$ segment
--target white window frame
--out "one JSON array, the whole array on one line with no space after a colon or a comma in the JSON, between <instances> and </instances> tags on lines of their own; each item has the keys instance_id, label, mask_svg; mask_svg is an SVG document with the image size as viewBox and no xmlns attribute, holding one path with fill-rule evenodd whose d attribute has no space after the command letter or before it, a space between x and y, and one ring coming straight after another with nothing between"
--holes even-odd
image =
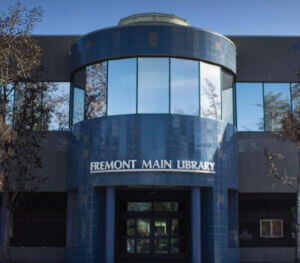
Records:
<instances>
[{"instance_id":1,"label":"white window frame","mask_svg":"<svg viewBox=\"0 0 300 263\"><path fill-rule=\"evenodd\" d=\"M284 236L283 231L283 220L281 219L264 219L260 220L260 238L282 238ZM274 235L273 232L273 226L272 222L274 221L279 221L281 225L281 235ZM270 222L270 235L268 236L262 234L262 223L264 222Z\"/></svg>"}]
</instances>

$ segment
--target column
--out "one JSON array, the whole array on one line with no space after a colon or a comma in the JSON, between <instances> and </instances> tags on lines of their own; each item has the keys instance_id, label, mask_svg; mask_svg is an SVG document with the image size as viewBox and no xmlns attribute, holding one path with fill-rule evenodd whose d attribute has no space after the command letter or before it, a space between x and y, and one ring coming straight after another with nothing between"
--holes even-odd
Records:
<instances>
[{"instance_id":1,"label":"column","mask_svg":"<svg viewBox=\"0 0 300 263\"><path fill-rule=\"evenodd\" d=\"M115 188L113 187L108 187L106 190L106 222L105 243L105 263L114 263L115 251Z\"/></svg>"},{"instance_id":2,"label":"column","mask_svg":"<svg viewBox=\"0 0 300 263\"><path fill-rule=\"evenodd\" d=\"M192 245L192 249L191 253L192 257L192 263L201 263L201 201L200 188L198 187L193 187L191 191L191 227Z\"/></svg>"}]
</instances>

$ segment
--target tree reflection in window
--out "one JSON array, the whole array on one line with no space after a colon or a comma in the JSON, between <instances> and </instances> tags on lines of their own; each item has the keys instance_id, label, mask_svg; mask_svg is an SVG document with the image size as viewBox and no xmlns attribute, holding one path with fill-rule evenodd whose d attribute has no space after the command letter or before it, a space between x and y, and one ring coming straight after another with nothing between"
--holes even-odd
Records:
<instances>
[{"instance_id":1,"label":"tree reflection in window","mask_svg":"<svg viewBox=\"0 0 300 263\"><path fill-rule=\"evenodd\" d=\"M285 114L289 113L291 108L290 101L290 94L289 83L265 83L264 94L265 116L265 131L276 131L280 130L281 125L281 121Z\"/></svg>"},{"instance_id":2,"label":"tree reflection in window","mask_svg":"<svg viewBox=\"0 0 300 263\"><path fill-rule=\"evenodd\" d=\"M201 74L200 72L201 81L200 79L201 87L201 92L200 90L201 98L201 103L200 101L201 109L201 116L203 117L217 119L221 119L221 105L220 82L220 67L201 62L200 63L200 68Z\"/></svg>"},{"instance_id":3,"label":"tree reflection in window","mask_svg":"<svg viewBox=\"0 0 300 263\"><path fill-rule=\"evenodd\" d=\"M106 115L106 97L107 75L107 62L103 62L86 67L86 85L85 108L85 115L86 119L99 117Z\"/></svg>"}]
</instances>

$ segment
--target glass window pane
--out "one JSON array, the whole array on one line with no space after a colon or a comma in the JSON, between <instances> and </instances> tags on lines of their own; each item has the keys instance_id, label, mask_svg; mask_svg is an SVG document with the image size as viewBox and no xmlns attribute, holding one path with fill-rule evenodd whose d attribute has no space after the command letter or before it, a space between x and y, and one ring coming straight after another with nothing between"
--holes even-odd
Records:
<instances>
[{"instance_id":1,"label":"glass window pane","mask_svg":"<svg viewBox=\"0 0 300 263\"><path fill-rule=\"evenodd\" d=\"M199 62L190 60L178 59L171 59L171 113L180 114L199 115L199 93L198 66Z\"/></svg>"},{"instance_id":2,"label":"glass window pane","mask_svg":"<svg viewBox=\"0 0 300 263\"><path fill-rule=\"evenodd\" d=\"M139 58L138 61L138 113L168 113L169 111L169 58Z\"/></svg>"},{"instance_id":3,"label":"glass window pane","mask_svg":"<svg viewBox=\"0 0 300 263\"><path fill-rule=\"evenodd\" d=\"M220 82L220 67L212 65L202 62L200 62L200 80L201 92L200 90L201 98L201 103L200 101L201 109L201 117L211 118L216 119L221 119L221 105Z\"/></svg>"},{"instance_id":4,"label":"glass window pane","mask_svg":"<svg viewBox=\"0 0 300 263\"><path fill-rule=\"evenodd\" d=\"M153 205L153 210L156 211L178 211L179 203L177 202L154 202Z\"/></svg>"},{"instance_id":5,"label":"glass window pane","mask_svg":"<svg viewBox=\"0 0 300 263\"><path fill-rule=\"evenodd\" d=\"M172 238L171 241L171 245L170 243L171 247L171 253L174 254L179 254L180 251L179 246L179 239L176 239Z\"/></svg>"},{"instance_id":6,"label":"glass window pane","mask_svg":"<svg viewBox=\"0 0 300 263\"><path fill-rule=\"evenodd\" d=\"M15 95L14 102L15 100L14 109L14 126L18 126L23 122L25 114L28 116L26 117L34 120L30 125L33 130L38 130L41 128L42 112L41 104L42 100L42 93L44 89L43 83L20 82L15 85ZM31 101L34 106L29 108L24 106L28 106L26 102ZM47 110L45 107L43 110Z\"/></svg>"},{"instance_id":7,"label":"glass window pane","mask_svg":"<svg viewBox=\"0 0 300 263\"><path fill-rule=\"evenodd\" d=\"M73 92L72 105L72 124L74 124L84 119L84 100L85 92L86 76L86 72L85 68L73 74L72 85Z\"/></svg>"},{"instance_id":8,"label":"glass window pane","mask_svg":"<svg viewBox=\"0 0 300 263\"><path fill-rule=\"evenodd\" d=\"M108 115L125 114L129 114L136 113L136 68L137 58L132 58L130 59L126 59L109 61L108 84Z\"/></svg>"},{"instance_id":9,"label":"glass window pane","mask_svg":"<svg viewBox=\"0 0 300 263\"><path fill-rule=\"evenodd\" d=\"M138 219L137 220L137 234L142 237L146 237L150 236L150 220Z\"/></svg>"},{"instance_id":10,"label":"glass window pane","mask_svg":"<svg viewBox=\"0 0 300 263\"><path fill-rule=\"evenodd\" d=\"M239 131L263 131L264 127L264 123L263 122L264 118L263 113L263 104L262 87L262 83L236 83L236 94L237 100L236 98L237 108L237 123Z\"/></svg>"},{"instance_id":11,"label":"glass window pane","mask_svg":"<svg viewBox=\"0 0 300 263\"><path fill-rule=\"evenodd\" d=\"M85 109L85 115L87 119L91 118L95 118L103 116L106 114L106 97L107 75L107 62L103 62L86 67L86 86Z\"/></svg>"},{"instance_id":12,"label":"glass window pane","mask_svg":"<svg viewBox=\"0 0 300 263\"><path fill-rule=\"evenodd\" d=\"M266 131L275 131L281 129L281 122L282 118L286 112L290 111L290 83L264 83L264 92L265 114L265 127Z\"/></svg>"},{"instance_id":13,"label":"glass window pane","mask_svg":"<svg viewBox=\"0 0 300 263\"><path fill-rule=\"evenodd\" d=\"M127 239L126 241L127 253L133 253L135 252L134 243L135 240L133 239Z\"/></svg>"},{"instance_id":14,"label":"glass window pane","mask_svg":"<svg viewBox=\"0 0 300 263\"><path fill-rule=\"evenodd\" d=\"M13 122L14 103L14 91L15 93L14 85L12 84L8 84L6 87L6 96L7 100L6 109L6 123L12 126ZM2 88L1 92L4 93L4 88ZM4 95L5 94L1 95L4 96Z\"/></svg>"},{"instance_id":15,"label":"glass window pane","mask_svg":"<svg viewBox=\"0 0 300 263\"><path fill-rule=\"evenodd\" d=\"M292 83L291 89L292 93L292 99L293 111L298 110L299 112L300 108L300 83Z\"/></svg>"},{"instance_id":16,"label":"glass window pane","mask_svg":"<svg viewBox=\"0 0 300 263\"><path fill-rule=\"evenodd\" d=\"M159 240L155 240L155 253L160 254L167 254L168 252L168 240L166 239L157 239Z\"/></svg>"},{"instance_id":17,"label":"glass window pane","mask_svg":"<svg viewBox=\"0 0 300 263\"><path fill-rule=\"evenodd\" d=\"M156 220L154 223L154 235L157 236L166 236L168 235L167 224L167 220Z\"/></svg>"},{"instance_id":18,"label":"glass window pane","mask_svg":"<svg viewBox=\"0 0 300 263\"><path fill-rule=\"evenodd\" d=\"M150 202L128 202L127 205L127 211L134 212L138 212L151 211L152 209L152 203Z\"/></svg>"},{"instance_id":19,"label":"glass window pane","mask_svg":"<svg viewBox=\"0 0 300 263\"><path fill-rule=\"evenodd\" d=\"M47 92L43 93L43 105L48 106L51 110L47 120L46 127L43 127L52 130L67 130L69 126L69 97L70 83L61 83L55 82L53 83L46 83L48 86ZM43 116L43 121L45 121L45 116Z\"/></svg>"},{"instance_id":20,"label":"glass window pane","mask_svg":"<svg viewBox=\"0 0 300 263\"><path fill-rule=\"evenodd\" d=\"M233 92L234 78L232 74L223 70L222 71L222 78L221 76L222 84L221 82L222 88L222 119L226 122L233 124Z\"/></svg>"},{"instance_id":21,"label":"glass window pane","mask_svg":"<svg viewBox=\"0 0 300 263\"><path fill-rule=\"evenodd\" d=\"M279 237L283 236L282 229L282 221L280 220L273 220L272 223L272 236L277 237L275 236Z\"/></svg>"},{"instance_id":22,"label":"glass window pane","mask_svg":"<svg viewBox=\"0 0 300 263\"><path fill-rule=\"evenodd\" d=\"M269 221L261 221L261 236L263 237L267 237L271 236L271 222Z\"/></svg>"},{"instance_id":23,"label":"glass window pane","mask_svg":"<svg viewBox=\"0 0 300 263\"><path fill-rule=\"evenodd\" d=\"M135 236L135 220L133 219L127 219L127 236Z\"/></svg>"},{"instance_id":24,"label":"glass window pane","mask_svg":"<svg viewBox=\"0 0 300 263\"><path fill-rule=\"evenodd\" d=\"M85 93L83 89L81 89L74 87L73 109L73 124L83 120L84 118L84 99Z\"/></svg>"},{"instance_id":25,"label":"glass window pane","mask_svg":"<svg viewBox=\"0 0 300 263\"><path fill-rule=\"evenodd\" d=\"M136 239L136 249L137 253L141 254L150 253L150 240L148 239Z\"/></svg>"},{"instance_id":26,"label":"glass window pane","mask_svg":"<svg viewBox=\"0 0 300 263\"><path fill-rule=\"evenodd\" d=\"M171 231L171 235L174 236L178 236L179 234L179 220L177 219L172 219Z\"/></svg>"}]
</instances>

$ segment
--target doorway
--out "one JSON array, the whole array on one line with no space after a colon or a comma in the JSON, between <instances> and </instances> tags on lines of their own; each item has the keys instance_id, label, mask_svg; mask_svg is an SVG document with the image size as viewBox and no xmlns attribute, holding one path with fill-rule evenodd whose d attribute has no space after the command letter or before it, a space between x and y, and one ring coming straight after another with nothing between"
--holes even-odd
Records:
<instances>
[{"instance_id":1,"label":"doorway","mask_svg":"<svg viewBox=\"0 0 300 263\"><path fill-rule=\"evenodd\" d=\"M165 190L144 190L117 191L116 224L116 256L117 262L188 262L189 255L190 231L190 226L189 191Z\"/></svg>"}]
</instances>

